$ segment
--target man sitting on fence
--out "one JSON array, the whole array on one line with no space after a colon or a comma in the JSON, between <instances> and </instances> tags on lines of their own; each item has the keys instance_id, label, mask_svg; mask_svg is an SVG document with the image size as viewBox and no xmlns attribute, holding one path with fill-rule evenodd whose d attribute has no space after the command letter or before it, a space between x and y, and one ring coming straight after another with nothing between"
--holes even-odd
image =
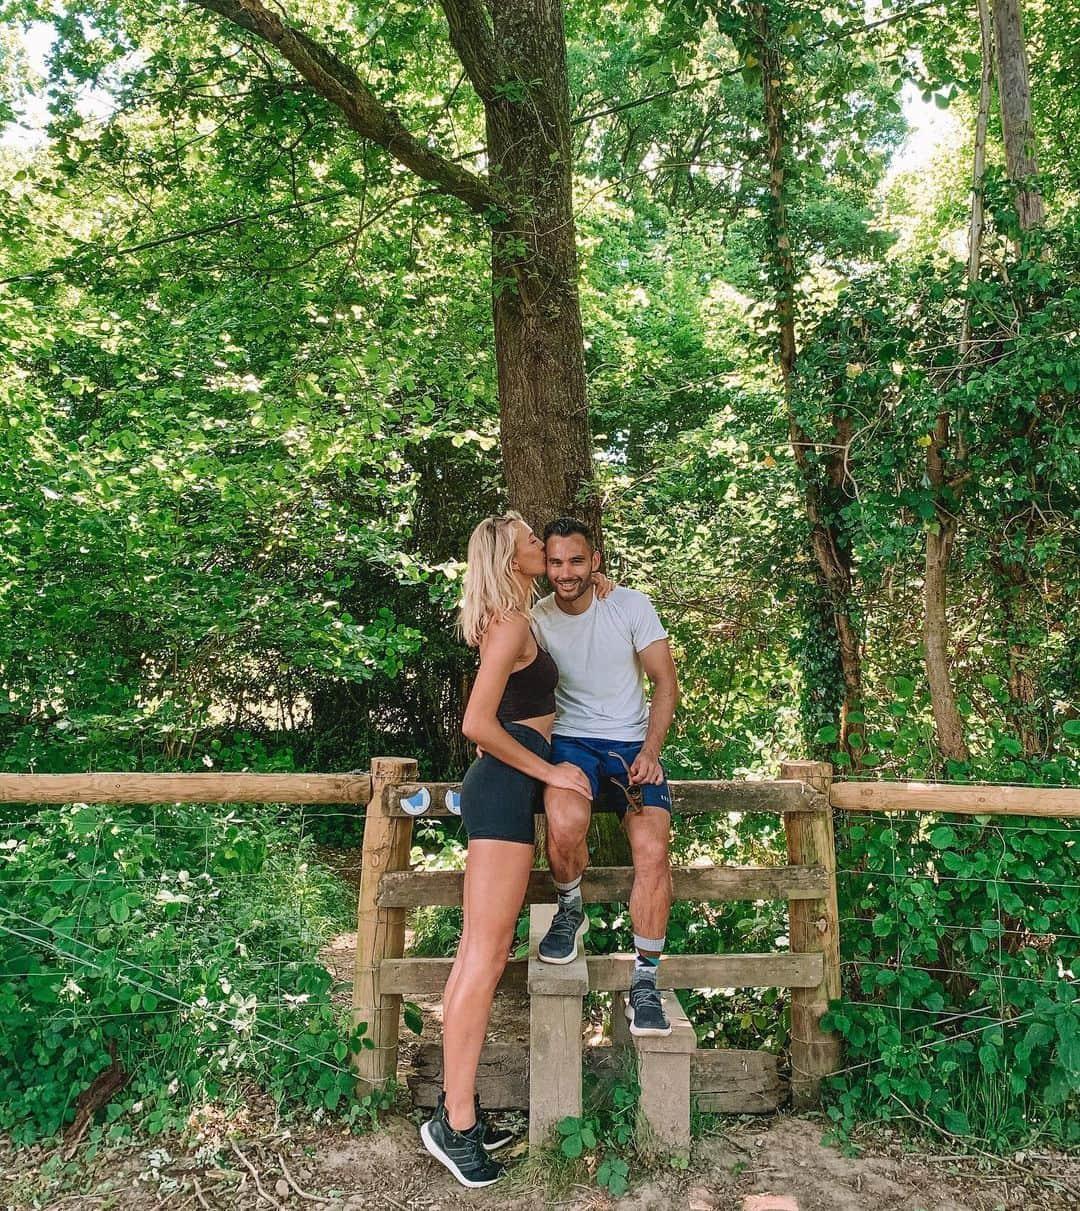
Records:
<instances>
[{"instance_id":1,"label":"man sitting on fence","mask_svg":"<svg viewBox=\"0 0 1080 1211\"><path fill-rule=\"evenodd\" d=\"M629 906L637 957L626 1012L634 1035L669 1035L671 1030L656 988L657 969L664 944L671 899L669 848L671 798L659 755L673 718L679 691L667 635L650 600L641 592L619 587L601 601L592 584L601 559L589 530L575 519L561 518L545 528L547 575L554 591L535 605L532 622L559 669L551 761L579 765L591 782L592 802L575 792L549 787L545 791L548 858L558 892L558 907L550 929L538 947L540 960L563 965L576 959L579 940L589 928L579 887L588 859L586 840L593 803L608 795L627 832L636 872ZM652 684L651 704L645 699L644 674Z\"/></svg>"}]
</instances>

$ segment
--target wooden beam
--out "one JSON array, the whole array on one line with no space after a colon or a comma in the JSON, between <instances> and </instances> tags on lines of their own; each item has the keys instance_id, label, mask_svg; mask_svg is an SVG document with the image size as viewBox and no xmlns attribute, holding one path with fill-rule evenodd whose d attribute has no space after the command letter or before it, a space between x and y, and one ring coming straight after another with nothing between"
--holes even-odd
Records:
<instances>
[{"instance_id":1,"label":"wooden beam","mask_svg":"<svg viewBox=\"0 0 1080 1211\"><path fill-rule=\"evenodd\" d=\"M690 1087L692 1101L703 1112L732 1114L774 1112L787 1102L789 1088L779 1073L777 1056L762 1051L727 1049L697 1049L691 1054ZM481 1054L477 1077L477 1090L484 1108L495 1110L528 1110L528 1070L526 1046L516 1043L488 1043ZM442 1089L443 1063L442 1043L424 1042L417 1047L413 1070L406 1078L416 1107L433 1108ZM616 1062L616 1048L604 1045L584 1048L584 1070L600 1074L607 1073Z\"/></svg>"},{"instance_id":2,"label":"wooden beam","mask_svg":"<svg viewBox=\"0 0 1080 1211\"><path fill-rule=\"evenodd\" d=\"M674 899L702 902L753 900L794 900L820 898L826 887L826 872L810 867L746 867L721 866L681 868L673 870ZM462 904L464 873L459 871L414 871L384 875L380 883L378 904L387 907L449 906ZM595 867L586 869L582 883L582 895L588 903L624 903L628 901L634 874L632 867ZM536 870L531 874L525 904L554 902L556 895L549 871Z\"/></svg>"},{"instance_id":3,"label":"wooden beam","mask_svg":"<svg viewBox=\"0 0 1080 1211\"><path fill-rule=\"evenodd\" d=\"M1080 818L1080 788L976 785L964 786L917 782L852 782L833 782L830 796L833 807L854 812L894 811L947 813L973 815L1030 816L1048 818Z\"/></svg>"},{"instance_id":4,"label":"wooden beam","mask_svg":"<svg viewBox=\"0 0 1080 1211\"><path fill-rule=\"evenodd\" d=\"M734 781L676 781L671 783L673 813L681 815L740 812L745 813L766 812L775 813L823 811L829 804L820 794L801 782L792 780L773 780L753 781L738 780Z\"/></svg>"},{"instance_id":5,"label":"wooden beam","mask_svg":"<svg viewBox=\"0 0 1080 1211\"><path fill-rule=\"evenodd\" d=\"M763 954L667 955L662 958L657 977L657 986L662 989L682 989L759 987L813 987L820 983L822 976L821 955L800 955L781 952ZM619 991L629 989L635 960L634 954L614 954L599 956L587 956L590 991Z\"/></svg>"},{"instance_id":6,"label":"wooden beam","mask_svg":"<svg viewBox=\"0 0 1080 1211\"><path fill-rule=\"evenodd\" d=\"M385 804L402 780L416 776L416 761L406 758L383 757L370 760L374 796L365 821L358 905L352 1017L353 1028L366 1023L366 1037L374 1046L357 1052L352 1057L362 1094L381 1089L396 1078L401 997L380 987L380 962L386 958L400 959L404 952L405 909L379 907L377 901L379 882L385 872L407 868L411 849L412 820L391 818L385 813Z\"/></svg>"},{"instance_id":7,"label":"wooden beam","mask_svg":"<svg viewBox=\"0 0 1080 1211\"><path fill-rule=\"evenodd\" d=\"M797 988L816 987L822 980L823 964L821 954L795 954L780 952L761 954L692 955L668 955L662 959L658 974L658 986L663 989L672 988L784 987ZM380 968L380 988L384 994L437 994L441 992L449 975L453 960L446 958L383 959ZM586 956L590 991L614 991L629 989L635 955ZM510 960L498 986L500 990L525 991L527 986L527 960Z\"/></svg>"},{"instance_id":8,"label":"wooden beam","mask_svg":"<svg viewBox=\"0 0 1080 1211\"><path fill-rule=\"evenodd\" d=\"M451 970L453 958L403 958L399 959L382 959L379 970L379 984L382 992L409 995L437 995L442 993ZM499 991L511 991L523 993L527 991L527 960L521 959L508 962L497 987Z\"/></svg>"},{"instance_id":9,"label":"wooden beam","mask_svg":"<svg viewBox=\"0 0 1080 1211\"><path fill-rule=\"evenodd\" d=\"M197 803L282 803L366 805L371 799L371 781L368 773L327 774L161 773L126 773L60 774L0 774L0 802L39 803L144 803L190 802Z\"/></svg>"},{"instance_id":10,"label":"wooden beam","mask_svg":"<svg viewBox=\"0 0 1080 1211\"><path fill-rule=\"evenodd\" d=\"M538 904L531 907L528 970L530 1033L529 1056L529 1151L548 1145L558 1121L567 1116L580 1117L582 1105L583 998L589 987L588 973L581 950L568 964L548 964L540 960L537 947L546 934L556 911L555 904Z\"/></svg>"},{"instance_id":11,"label":"wooden beam","mask_svg":"<svg viewBox=\"0 0 1080 1211\"><path fill-rule=\"evenodd\" d=\"M789 932L791 951L822 960L822 978L816 987L794 989L791 998L790 1058L792 1073L792 1102L796 1109L806 1109L819 1103L821 1079L840 1067L840 1038L836 1033L823 1030L820 1024L830 1002L841 997L838 901L835 880L836 862L832 810L812 815L801 813L785 814L784 821L788 857L790 862L817 866L829 872L828 886L820 899L794 901L789 904ZM788 777L803 779L828 798L833 770L829 762L783 762L780 771Z\"/></svg>"},{"instance_id":12,"label":"wooden beam","mask_svg":"<svg viewBox=\"0 0 1080 1211\"><path fill-rule=\"evenodd\" d=\"M665 1037L636 1037L627 1032L627 1037L636 1054L639 1088L640 1092L636 1110L637 1144L644 1154L673 1154L688 1158L690 1145L691 1092L691 1058L696 1048L695 1033L675 993L669 990L662 995L664 1009L671 1025L671 1034ZM616 994L613 1000L613 1020L617 1015L626 1023L623 994Z\"/></svg>"},{"instance_id":13,"label":"wooden beam","mask_svg":"<svg viewBox=\"0 0 1080 1211\"><path fill-rule=\"evenodd\" d=\"M786 780L752 781L732 781L674 781L670 783L674 813L681 815L738 812L742 813L763 812L779 813L801 811L822 811L828 803L818 792L798 781ZM448 782L417 782L401 786L401 797L411 797L425 787L430 795L431 803L424 817L444 817L450 814L444 803L447 790L460 791L461 784ZM391 815L408 815L397 801L387 807Z\"/></svg>"}]
</instances>

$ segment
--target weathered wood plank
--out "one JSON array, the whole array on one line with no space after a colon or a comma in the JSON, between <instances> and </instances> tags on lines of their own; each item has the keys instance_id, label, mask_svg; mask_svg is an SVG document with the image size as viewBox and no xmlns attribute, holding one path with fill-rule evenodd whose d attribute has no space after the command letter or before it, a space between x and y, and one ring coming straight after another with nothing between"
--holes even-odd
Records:
<instances>
[{"instance_id":1,"label":"weathered wood plank","mask_svg":"<svg viewBox=\"0 0 1080 1211\"><path fill-rule=\"evenodd\" d=\"M433 995L442 993L449 976L453 961L449 958L404 958L400 959L382 959L379 970L380 987L384 993L411 995ZM528 965L525 959L509 961L498 985L498 991L526 992L527 988Z\"/></svg>"},{"instance_id":2,"label":"weathered wood plank","mask_svg":"<svg viewBox=\"0 0 1080 1211\"><path fill-rule=\"evenodd\" d=\"M789 1087L779 1073L777 1057L766 1052L730 1049L695 1049L690 1058L690 1095L700 1110L713 1113L771 1113L785 1104ZM528 1110L528 1069L526 1048L519 1043L494 1043L484 1046L477 1075L477 1091L485 1108L496 1110ZM442 1088L443 1064L441 1043L421 1043L417 1050L413 1069L406 1078L416 1107L433 1108ZM616 1049L608 1046L585 1047L583 1057L585 1072L606 1072L614 1065Z\"/></svg>"},{"instance_id":3,"label":"weathered wood plank","mask_svg":"<svg viewBox=\"0 0 1080 1211\"><path fill-rule=\"evenodd\" d=\"M663 994L664 1008L672 1027L672 1034L665 1038L631 1037L637 1056L640 1093L637 1108L638 1142L645 1151L672 1153L687 1156L690 1148L691 1058L696 1041L694 1032L674 992ZM622 996L616 993L616 1009Z\"/></svg>"},{"instance_id":4,"label":"weathered wood plank","mask_svg":"<svg viewBox=\"0 0 1080 1211\"><path fill-rule=\"evenodd\" d=\"M822 960L820 955L801 955L782 952L761 954L690 955L667 955L662 958L657 977L657 987L662 988L815 987L822 979ZM588 957L589 987L592 991L622 991L630 987L635 958L632 953Z\"/></svg>"},{"instance_id":5,"label":"weathered wood plank","mask_svg":"<svg viewBox=\"0 0 1080 1211\"><path fill-rule=\"evenodd\" d=\"M530 955L528 961L528 989L530 996L529 1095L529 1150L546 1146L557 1123L566 1116L580 1117L582 1104L582 1001L588 986L588 973L581 953L567 965L544 964L537 957L537 945L547 931L555 912L555 905L533 905L530 911Z\"/></svg>"},{"instance_id":6,"label":"weathered wood plank","mask_svg":"<svg viewBox=\"0 0 1080 1211\"><path fill-rule=\"evenodd\" d=\"M821 954L798 955L782 952L767 954L693 955L669 955L662 959L658 974L658 987L665 988L814 987L822 980L823 964ZM453 960L445 958L406 958L402 959L383 959L380 968L380 987L384 993L407 994L437 994L444 988ZM625 990L629 988L634 962L634 955L586 956L590 990L595 991ZM500 990L527 990L527 959L509 961L499 986Z\"/></svg>"},{"instance_id":7,"label":"weathered wood plank","mask_svg":"<svg viewBox=\"0 0 1080 1211\"><path fill-rule=\"evenodd\" d=\"M738 812L742 813L765 812L775 813L802 811L815 812L824 810L828 805L828 801L811 788L798 781L789 780L735 781L700 780L696 781L675 781L671 783L673 813L684 815Z\"/></svg>"},{"instance_id":8,"label":"weathered wood plank","mask_svg":"<svg viewBox=\"0 0 1080 1211\"><path fill-rule=\"evenodd\" d=\"M690 901L791 900L820 898L826 887L826 875L823 870L811 867L755 867L713 866L674 869L673 873L673 899ZM462 904L464 875L461 871L418 871L385 874L380 884L378 904L385 907L449 906ZM633 867L596 867L586 869L582 883L582 895L588 903L627 902L634 877ZM526 896L526 904L553 902L556 894L549 870L532 871Z\"/></svg>"},{"instance_id":9,"label":"weathered wood plank","mask_svg":"<svg viewBox=\"0 0 1080 1211\"><path fill-rule=\"evenodd\" d=\"M1080 818L1080 789L1075 788L977 785L971 786L913 782L833 782L829 799L834 807L853 812L892 811L1044 817L1049 818Z\"/></svg>"},{"instance_id":10,"label":"weathered wood plank","mask_svg":"<svg viewBox=\"0 0 1080 1211\"><path fill-rule=\"evenodd\" d=\"M371 799L371 779L368 773L344 774L134 773L54 774L0 774L0 802L43 803L286 803L364 805Z\"/></svg>"},{"instance_id":11,"label":"weathered wood plank","mask_svg":"<svg viewBox=\"0 0 1080 1211\"><path fill-rule=\"evenodd\" d=\"M797 781L783 780L745 781L700 781L674 781L670 783L674 813L684 815L723 813L822 811L828 804L819 793ZM447 790L460 791L460 783L440 782L416 782L403 785L400 792L403 797L410 797L425 786L432 800L425 817L441 817L449 814L444 802ZM389 805L390 815L408 815L397 801Z\"/></svg>"},{"instance_id":12,"label":"weathered wood plank","mask_svg":"<svg viewBox=\"0 0 1080 1211\"><path fill-rule=\"evenodd\" d=\"M783 1106L789 1098L789 1086L779 1073L777 1056L762 1051L727 1049L697 1049L692 1056L690 1083L692 1100L702 1112L734 1114L741 1113L771 1113Z\"/></svg>"},{"instance_id":13,"label":"weathered wood plank","mask_svg":"<svg viewBox=\"0 0 1080 1211\"><path fill-rule=\"evenodd\" d=\"M476 1090L485 1109L527 1111L529 1103L528 1082L528 1050L522 1043L491 1043L484 1046L477 1071ZM421 1043L416 1051L412 1069L406 1077L414 1105L424 1108L433 1108L443 1087L443 1052L441 1043Z\"/></svg>"}]
</instances>

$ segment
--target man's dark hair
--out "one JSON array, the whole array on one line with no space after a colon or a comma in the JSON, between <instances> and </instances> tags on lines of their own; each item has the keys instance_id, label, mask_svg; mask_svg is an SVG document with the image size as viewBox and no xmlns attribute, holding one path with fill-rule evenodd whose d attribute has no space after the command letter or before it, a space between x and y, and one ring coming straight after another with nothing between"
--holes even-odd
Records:
<instances>
[{"instance_id":1,"label":"man's dark hair","mask_svg":"<svg viewBox=\"0 0 1080 1211\"><path fill-rule=\"evenodd\" d=\"M560 517L549 523L544 529L543 536L545 543L551 536L566 537L576 534L584 537L591 552L597 548L592 532L586 524L577 519L570 517Z\"/></svg>"}]
</instances>

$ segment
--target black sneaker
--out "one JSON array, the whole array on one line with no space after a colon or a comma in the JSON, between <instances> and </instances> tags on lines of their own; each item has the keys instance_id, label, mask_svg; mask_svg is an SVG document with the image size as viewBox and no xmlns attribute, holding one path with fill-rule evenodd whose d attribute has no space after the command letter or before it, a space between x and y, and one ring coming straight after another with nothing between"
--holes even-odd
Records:
<instances>
[{"instance_id":1,"label":"black sneaker","mask_svg":"<svg viewBox=\"0 0 1080 1211\"><path fill-rule=\"evenodd\" d=\"M629 1028L632 1035L639 1036L667 1037L671 1034L671 1027L663 1009L661 994L656 988L654 981L641 979L633 981L629 994L626 998L626 1016L630 1023Z\"/></svg>"},{"instance_id":2,"label":"black sneaker","mask_svg":"<svg viewBox=\"0 0 1080 1211\"><path fill-rule=\"evenodd\" d=\"M420 1137L427 1151L450 1171L460 1184L468 1188L480 1188L493 1184L506 1172L503 1166L489 1158L484 1148L485 1125L479 1117L472 1128L464 1132L455 1131L449 1124L442 1095L431 1118L420 1127Z\"/></svg>"},{"instance_id":3,"label":"black sneaker","mask_svg":"<svg viewBox=\"0 0 1080 1211\"><path fill-rule=\"evenodd\" d=\"M588 932L589 920L580 901L576 901L569 907L559 907L546 934L538 946L538 956L540 960L550 964L566 965L576 960L578 950L578 941Z\"/></svg>"},{"instance_id":4,"label":"black sneaker","mask_svg":"<svg viewBox=\"0 0 1080 1211\"><path fill-rule=\"evenodd\" d=\"M514 1137L514 1133L506 1128L501 1128L491 1124L485 1115L481 1107L479 1096L475 1095L476 1120L484 1125L483 1141L483 1147L486 1152L491 1153L497 1151L511 1142Z\"/></svg>"}]
</instances>

